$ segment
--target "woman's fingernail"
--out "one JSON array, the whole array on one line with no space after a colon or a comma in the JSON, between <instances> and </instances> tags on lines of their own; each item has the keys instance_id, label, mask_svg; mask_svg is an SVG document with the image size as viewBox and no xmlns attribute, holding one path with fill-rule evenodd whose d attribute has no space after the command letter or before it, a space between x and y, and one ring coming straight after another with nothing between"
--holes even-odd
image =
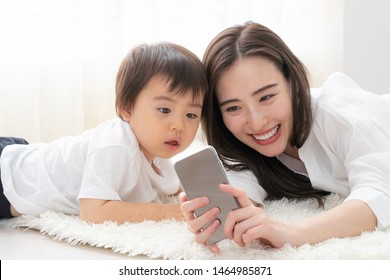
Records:
<instances>
[{"instance_id":1,"label":"woman's fingernail","mask_svg":"<svg viewBox=\"0 0 390 280\"><path fill-rule=\"evenodd\" d=\"M218 228L220 225L220 221L217 219L213 221L212 226L214 228Z\"/></svg>"},{"instance_id":2,"label":"woman's fingernail","mask_svg":"<svg viewBox=\"0 0 390 280\"><path fill-rule=\"evenodd\" d=\"M218 215L220 212L221 211L217 208L212 208L211 213L214 215Z\"/></svg>"}]
</instances>

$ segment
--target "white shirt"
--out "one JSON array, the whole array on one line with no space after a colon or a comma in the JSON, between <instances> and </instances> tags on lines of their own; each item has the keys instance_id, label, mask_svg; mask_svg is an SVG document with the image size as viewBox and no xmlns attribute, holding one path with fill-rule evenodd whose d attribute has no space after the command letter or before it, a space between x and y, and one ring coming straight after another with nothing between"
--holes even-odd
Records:
<instances>
[{"instance_id":1,"label":"white shirt","mask_svg":"<svg viewBox=\"0 0 390 280\"><path fill-rule=\"evenodd\" d=\"M79 214L79 198L87 198L110 200L120 200L132 202L150 202L158 199L158 193L173 194L179 189L179 181L169 159L155 158L154 163L161 172L161 176L154 171L139 148L137 140L128 123L123 121L118 118L104 123L94 129L88 130L79 136L62 138L48 144L12 145L5 148L0 159L1 167L1 177L5 195L18 212L25 214L38 214L47 210L53 210L71 214Z\"/></svg>"},{"instance_id":2,"label":"white shirt","mask_svg":"<svg viewBox=\"0 0 390 280\"><path fill-rule=\"evenodd\" d=\"M378 228L390 227L390 97L383 95L373 94L362 89L346 75L339 73L335 73L330 76L321 89L312 89L312 101L314 120L311 133L305 143L299 150L299 155L305 166L309 177L314 188L336 193L346 197L345 201L354 200L361 200L368 204L377 217L378 223ZM237 179L237 172L230 172L229 180L237 182L237 186L246 189L250 198L257 202L264 200L267 194L259 185L253 173L247 179L250 183L240 184Z\"/></svg>"}]
</instances>

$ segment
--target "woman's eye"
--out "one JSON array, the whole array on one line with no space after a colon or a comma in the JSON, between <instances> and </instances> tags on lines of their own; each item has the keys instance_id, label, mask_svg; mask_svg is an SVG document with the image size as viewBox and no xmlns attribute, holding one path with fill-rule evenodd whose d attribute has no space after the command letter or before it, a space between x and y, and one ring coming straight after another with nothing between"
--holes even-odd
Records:
<instances>
[{"instance_id":1,"label":"woman's eye","mask_svg":"<svg viewBox=\"0 0 390 280\"><path fill-rule=\"evenodd\" d=\"M261 102L266 101L272 98L274 95L264 95L266 96L262 96L259 101Z\"/></svg>"},{"instance_id":2,"label":"woman's eye","mask_svg":"<svg viewBox=\"0 0 390 280\"><path fill-rule=\"evenodd\" d=\"M196 114L192 113L187 113L186 116L187 118L192 119L198 118L198 116Z\"/></svg>"},{"instance_id":3,"label":"woman's eye","mask_svg":"<svg viewBox=\"0 0 390 280\"><path fill-rule=\"evenodd\" d=\"M233 112L238 110L241 108L238 106L232 106L227 108L226 107L226 112Z\"/></svg>"},{"instance_id":4,"label":"woman's eye","mask_svg":"<svg viewBox=\"0 0 390 280\"><path fill-rule=\"evenodd\" d=\"M162 113L164 114L168 114L172 111L168 108L161 108L157 109Z\"/></svg>"}]
</instances>

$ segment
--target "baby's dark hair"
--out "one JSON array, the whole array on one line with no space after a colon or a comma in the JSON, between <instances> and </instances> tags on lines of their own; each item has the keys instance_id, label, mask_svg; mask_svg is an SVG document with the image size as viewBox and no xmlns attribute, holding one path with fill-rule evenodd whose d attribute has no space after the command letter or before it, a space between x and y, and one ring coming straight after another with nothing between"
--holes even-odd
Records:
<instances>
[{"instance_id":1,"label":"baby's dark hair","mask_svg":"<svg viewBox=\"0 0 390 280\"><path fill-rule=\"evenodd\" d=\"M130 110L134 105L138 95L149 81L156 76L160 76L166 79L169 86L169 90L174 94L181 96L191 91L193 101L201 97L202 101L207 88L207 81L203 65L199 58L193 53L187 49L179 45L167 42L152 44L142 44L133 48L123 60L118 71L116 79L116 109L118 116L122 118L121 113L121 109Z\"/></svg>"}]
</instances>

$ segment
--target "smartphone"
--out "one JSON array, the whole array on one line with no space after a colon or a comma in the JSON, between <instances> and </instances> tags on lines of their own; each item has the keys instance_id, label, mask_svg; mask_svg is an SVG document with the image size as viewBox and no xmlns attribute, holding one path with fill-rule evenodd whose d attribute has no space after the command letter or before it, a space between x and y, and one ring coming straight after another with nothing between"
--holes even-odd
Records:
<instances>
[{"instance_id":1,"label":"smartphone","mask_svg":"<svg viewBox=\"0 0 390 280\"><path fill-rule=\"evenodd\" d=\"M205 146L199 150L177 161L174 165L177 174L188 199L204 196L209 198L210 202L206 207L199 208L194 212L195 216L200 216L210 208L217 207L220 209L220 214L217 218L221 221L221 225L208 241L210 243L215 243L226 238L225 234L223 232L223 227L227 214L232 210L240 207L236 198L219 190L219 185L223 183L227 184L229 183L223 166L217 155L215 149L211 146Z\"/></svg>"}]
</instances>

